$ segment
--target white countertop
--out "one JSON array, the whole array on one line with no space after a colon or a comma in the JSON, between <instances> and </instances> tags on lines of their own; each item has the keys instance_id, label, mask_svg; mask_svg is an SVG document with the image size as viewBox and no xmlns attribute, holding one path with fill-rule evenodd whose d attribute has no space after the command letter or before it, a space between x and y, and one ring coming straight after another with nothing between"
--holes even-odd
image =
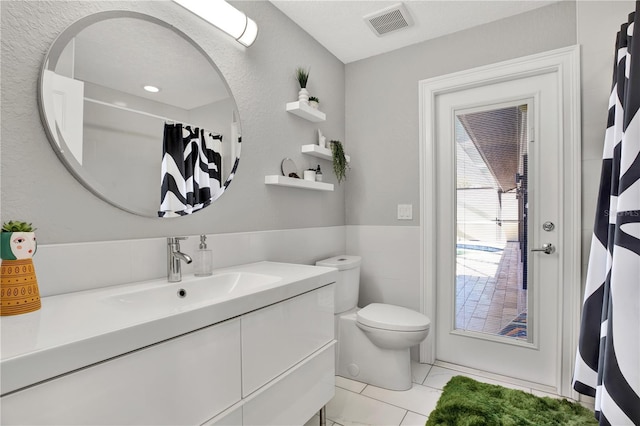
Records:
<instances>
[{"instance_id":1,"label":"white countertop","mask_svg":"<svg viewBox=\"0 0 640 426\"><path fill-rule=\"evenodd\" d=\"M260 288L250 293L240 293L218 298L207 303L198 303L172 309L142 308L127 308L108 301L115 296L154 287L176 285L163 279L127 284L42 298L41 310L21 315L0 317L0 393L5 394L41 381L213 324L220 322L335 282L337 277L337 269L323 267L271 262L259 262L216 270L213 275L228 272L245 272L282 277L279 281ZM186 285L194 276L183 276Z\"/></svg>"}]
</instances>

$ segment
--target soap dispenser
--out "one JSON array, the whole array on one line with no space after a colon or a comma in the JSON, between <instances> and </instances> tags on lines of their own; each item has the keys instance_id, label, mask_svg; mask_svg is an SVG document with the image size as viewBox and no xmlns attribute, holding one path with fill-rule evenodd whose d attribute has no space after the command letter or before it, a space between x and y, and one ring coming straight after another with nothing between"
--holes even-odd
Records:
<instances>
[{"instance_id":1,"label":"soap dispenser","mask_svg":"<svg viewBox=\"0 0 640 426\"><path fill-rule=\"evenodd\" d=\"M319 164L317 165L316 174L316 181L321 182L322 182L323 178L323 175Z\"/></svg>"},{"instance_id":2,"label":"soap dispenser","mask_svg":"<svg viewBox=\"0 0 640 426\"><path fill-rule=\"evenodd\" d=\"M206 235L200 235L200 241L199 248L196 255L195 264L195 276L207 276L212 275L213 271L212 252L211 250L207 248L206 239Z\"/></svg>"}]
</instances>

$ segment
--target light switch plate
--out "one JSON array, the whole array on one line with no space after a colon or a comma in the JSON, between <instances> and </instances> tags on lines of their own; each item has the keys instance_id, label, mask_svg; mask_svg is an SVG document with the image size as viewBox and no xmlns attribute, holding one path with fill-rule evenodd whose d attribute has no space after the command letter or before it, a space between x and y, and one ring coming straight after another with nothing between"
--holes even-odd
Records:
<instances>
[{"instance_id":1,"label":"light switch plate","mask_svg":"<svg viewBox=\"0 0 640 426\"><path fill-rule=\"evenodd\" d=\"M412 220L412 204L398 204L397 209L397 219L400 220Z\"/></svg>"}]
</instances>

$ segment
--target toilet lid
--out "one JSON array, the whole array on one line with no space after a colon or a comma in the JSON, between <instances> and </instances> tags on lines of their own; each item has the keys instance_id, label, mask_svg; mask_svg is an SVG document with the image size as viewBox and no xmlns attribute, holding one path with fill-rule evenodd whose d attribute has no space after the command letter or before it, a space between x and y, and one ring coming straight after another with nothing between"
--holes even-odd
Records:
<instances>
[{"instance_id":1,"label":"toilet lid","mask_svg":"<svg viewBox=\"0 0 640 426\"><path fill-rule=\"evenodd\" d=\"M317 266L332 267L336 268L340 271L350 269L352 269L361 265L361 257L352 255L341 255L315 262Z\"/></svg>"},{"instance_id":2,"label":"toilet lid","mask_svg":"<svg viewBox=\"0 0 640 426\"><path fill-rule=\"evenodd\" d=\"M429 318L418 312L402 307L388 304L372 303L358 311L356 315L358 322L364 325L376 328L395 331L421 331L429 328L430 324Z\"/></svg>"}]
</instances>

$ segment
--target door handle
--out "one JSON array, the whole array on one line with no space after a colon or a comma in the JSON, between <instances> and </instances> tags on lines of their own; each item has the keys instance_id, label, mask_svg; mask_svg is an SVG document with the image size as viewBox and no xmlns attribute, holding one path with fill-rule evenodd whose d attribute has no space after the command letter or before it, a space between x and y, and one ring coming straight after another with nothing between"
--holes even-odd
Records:
<instances>
[{"instance_id":1,"label":"door handle","mask_svg":"<svg viewBox=\"0 0 640 426\"><path fill-rule=\"evenodd\" d=\"M546 243L542 245L542 248L532 249L530 250L533 252L543 252L546 254L551 254L555 253L556 249L554 245L551 243Z\"/></svg>"}]
</instances>

